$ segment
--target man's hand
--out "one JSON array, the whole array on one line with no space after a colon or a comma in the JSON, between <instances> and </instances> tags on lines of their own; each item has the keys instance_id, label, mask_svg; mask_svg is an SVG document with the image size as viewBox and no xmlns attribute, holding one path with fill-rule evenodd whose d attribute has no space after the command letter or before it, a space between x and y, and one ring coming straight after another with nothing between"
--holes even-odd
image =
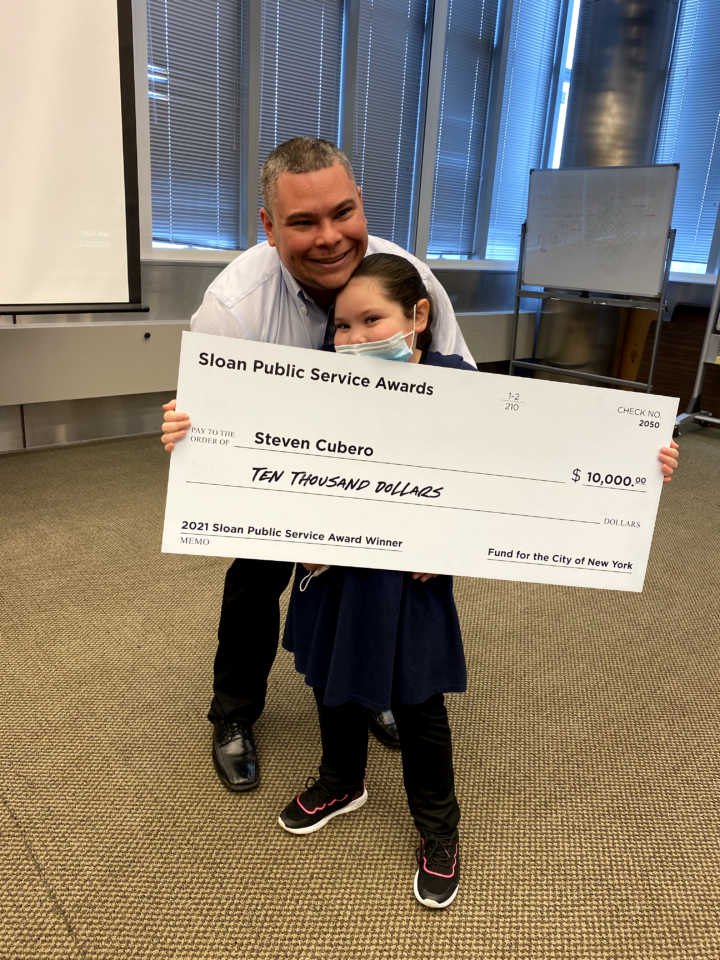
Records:
<instances>
[{"instance_id":1,"label":"man's hand","mask_svg":"<svg viewBox=\"0 0 720 960\"><path fill-rule=\"evenodd\" d=\"M303 567L309 572L312 572L326 565L323 564L315 563L302 563Z\"/></svg>"},{"instance_id":2,"label":"man's hand","mask_svg":"<svg viewBox=\"0 0 720 960\"><path fill-rule=\"evenodd\" d=\"M658 458L662 465L662 471L664 475L663 483L668 483L672 478L673 471L677 468L678 464L679 451L678 444L673 440L670 445L670 448L662 447Z\"/></svg>"},{"instance_id":3,"label":"man's hand","mask_svg":"<svg viewBox=\"0 0 720 960\"><path fill-rule=\"evenodd\" d=\"M168 453L172 452L175 442L183 438L191 425L188 414L180 412L176 412L176 400L174 399L162 406L164 413L163 433L161 437L161 441Z\"/></svg>"},{"instance_id":4,"label":"man's hand","mask_svg":"<svg viewBox=\"0 0 720 960\"><path fill-rule=\"evenodd\" d=\"M420 579L423 583L430 579L439 576L436 574L415 572L412 575L412 579L416 580Z\"/></svg>"}]
</instances>

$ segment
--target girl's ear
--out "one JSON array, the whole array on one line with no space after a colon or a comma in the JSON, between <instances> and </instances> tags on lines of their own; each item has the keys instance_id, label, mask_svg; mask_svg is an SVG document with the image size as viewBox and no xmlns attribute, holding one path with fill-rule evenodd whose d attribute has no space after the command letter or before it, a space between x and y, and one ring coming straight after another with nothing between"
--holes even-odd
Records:
<instances>
[{"instance_id":1,"label":"girl's ear","mask_svg":"<svg viewBox=\"0 0 720 960\"><path fill-rule=\"evenodd\" d=\"M424 331L427 325L429 312L429 301L426 299L422 299L416 304L415 323L415 330L417 334Z\"/></svg>"}]
</instances>

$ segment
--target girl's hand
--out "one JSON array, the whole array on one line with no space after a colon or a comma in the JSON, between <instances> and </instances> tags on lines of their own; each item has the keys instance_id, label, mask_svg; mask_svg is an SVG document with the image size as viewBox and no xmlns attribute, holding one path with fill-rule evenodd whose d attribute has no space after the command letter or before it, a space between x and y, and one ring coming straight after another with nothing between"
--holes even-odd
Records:
<instances>
[{"instance_id":1,"label":"girl's hand","mask_svg":"<svg viewBox=\"0 0 720 960\"><path fill-rule=\"evenodd\" d=\"M414 572L416 573L412 573L412 579L416 580L420 579L423 583L430 579L439 576L436 574Z\"/></svg>"},{"instance_id":2,"label":"girl's hand","mask_svg":"<svg viewBox=\"0 0 720 960\"><path fill-rule=\"evenodd\" d=\"M180 412L176 412L176 400L174 399L161 407L165 410L163 428L163 433L161 437L161 441L165 447L165 449L169 454L174 448L174 443L184 437L191 425L188 414Z\"/></svg>"},{"instance_id":3,"label":"girl's hand","mask_svg":"<svg viewBox=\"0 0 720 960\"><path fill-rule=\"evenodd\" d=\"M658 458L661 462L662 466L662 471L664 475L663 483L668 483L672 478L673 471L677 468L678 464L679 451L678 444L673 440L670 445L670 448L662 447Z\"/></svg>"},{"instance_id":4,"label":"girl's hand","mask_svg":"<svg viewBox=\"0 0 720 960\"><path fill-rule=\"evenodd\" d=\"M308 572L312 572L316 570L325 565L317 563L303 563L302 565Z\"/></svg>"}]
</instances>

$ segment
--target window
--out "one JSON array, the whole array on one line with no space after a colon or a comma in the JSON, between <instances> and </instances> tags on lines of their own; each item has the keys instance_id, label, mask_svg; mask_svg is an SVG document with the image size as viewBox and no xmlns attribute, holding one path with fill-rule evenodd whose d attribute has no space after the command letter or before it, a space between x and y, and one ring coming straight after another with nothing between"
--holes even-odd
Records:
<instances>
[{"instance_id":1,"label":"window","mask_svg":"<svg viewBox=\"0 0 720 960\"><path fill-rule=\"evenodd\" d=\"M260 165L277 145L292 137L303 135L316 136L337 143L338 135L342 38L342 0L262 0L260 78ZM258 240L266 239L262 227L258 222Z\"/></svg>"},{"instance_id":2,"label":"window","mask_svg":"<svg viewBox=\"0 0 720 960\"><path fill-rule=\"evenodd\" d=\"M254 216L257 179L254 148L257 144L260 165L275 146L293 136L312 134L338 143L342 102L352 139L351 159L363 196L370 231L413 251L417 220L429 225L427 256L515 261L526 210L529 169L543 165L557 166L561 155L567 98L573 83L573 51L582 0L448 0L432 193L419 200L432 18L442 15L432 0L355 0L291 0L173 0L148 0L148 87L151 141L153 245L237 250ZM674 262L685 270L704 271L712 247L720 207L720 5L716 0L682 0L655 154L656 162L681 164L674 220L677 233ZM356 70L342 70L343 51ZM250 47L250 32L260 40Z\"/></svg>"},{"instance_id":3,"label":"window","mask_svg":"<svg viewBox=\"0 0 720 960\"><path fill-rule=\"evenodd\" d=\"M405 248L412 247L414 239L410 234L416 179L416 155L428 9L425 0L363 0L360 12L352 165L359 185L363 188L363 199L370 232L392 241Z\"/></svg>"},{"instance_id":4,"label":"window","mask_svg":"<svg viewBox=\"0 0 720 960\"><path fill-rule=\"evenodd\" d=\"M681 162L673 221L677 232L673 256L675 268L704 272L717 219L720 196L720 58L717 53L720 36L720 5L712 0L684 0L680 13L655 158L658 163Z\"/></svg>"},{"instance_id":5,"label":"window","mask_svg":"<svg viewBox=\"0 0 720 960\"><path fill-rule=\"evenodd\" d=\"M168 245L238 249L240 211L240 0L147 0L148 30L148 85L151 147L153 240Z\"/></svg>"},{"instance_id":6,"label":"window","mask_svg":"<svg viewBox=\"0 0 720 960\"><path fill-rule=\"evenodd\" d=\"M488 259L511 260L518 259L521 227L526 217L529 170L540 166L547 123L548 103L559 28L565 29L565 24L559 24L561 0L515 0L513 11L490 217L486 255Z\"/></svg>"},{"instance_id":7,"label":"window","mask_svg":"<svg viewBox=\"0 0 720 960\"><path fill-rule=\"evenodd\" d=\"M481 161L484 142L498 4L496 0L450 0L449 5L442 85L428 252L432 256L470 256L474 247Z\"/></svg>"}]
</instances>

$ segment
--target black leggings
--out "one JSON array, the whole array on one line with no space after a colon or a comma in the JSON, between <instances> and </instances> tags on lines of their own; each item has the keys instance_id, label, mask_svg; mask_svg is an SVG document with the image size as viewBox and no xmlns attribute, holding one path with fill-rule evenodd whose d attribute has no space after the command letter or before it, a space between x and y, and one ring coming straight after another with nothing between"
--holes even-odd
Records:
<instances>
[{"instance_id":1,"label":"black leggings","mask_svg":"<svg viewBox=\"0 0 720 960\"><path fill-rule=\"evenodd\" d=\"M404 782L410 811L417 829L426 835L430 833L446 835L454 831L460 819L460 811L455 794L451 734L443 694L435 694L423 703L414 705L393 701L391 706L400 736ZM343 792L357 786L364 780L367 763L368 737L367 709L352 702L333 707L323 704L324 689L314 688L318 710L323 752L320 768L321 777L334 791Z\"/></svg>"}]
</instances>

